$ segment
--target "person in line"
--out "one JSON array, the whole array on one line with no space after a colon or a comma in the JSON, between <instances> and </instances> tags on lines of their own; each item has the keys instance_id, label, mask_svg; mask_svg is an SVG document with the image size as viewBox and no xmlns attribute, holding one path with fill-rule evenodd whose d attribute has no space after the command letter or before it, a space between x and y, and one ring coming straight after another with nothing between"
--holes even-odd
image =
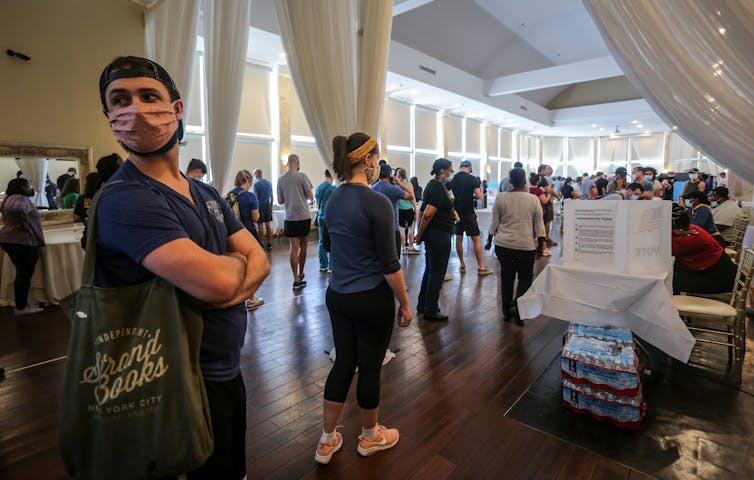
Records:
<instances>
[{"instance_id":1,"label":"person in line","mask_svg":"<svg viewBox=\"0 0 754 480\"><path fill-rule=\"evenodd\" d=\"M205 163L200 159L192 158L188 164L186 172L186 176L192 179L199 180L207 174L207 167Z\"/></svg>"},{"instance_id":2,"label":"person in line","mask_svg":"<svg viewBox=\"0 0 754 480\"><path fill-rule=\"evenodd\" d=\"M715 224L710 206L710 202L706 194L699 190L686 194L685 200L685 204L687 211L691 219L691 223L702 228L714 238L718 242L723 245L724 241Z\"/></svg>"},{"instance_id":3,"label":"person in line","mask_svg":"<svg viewBox=\"0 0 754 480\"><path fill-rule=\"evenodd\" d=\"M433 164L431 174L434 178L429 181L424 190L424 199L421 208L421 218L418 232L415 237L416 244L425 243L425 270L423 275L417 302L417 312L423 315L423 319L431 321L443 321L448 320L448 316L440 311L438 302L449 259L451 239L454 222L461 220L453 208L453 202L444 184L448 178L453 172L452 163L444 158L437 158Z\"/></svg>"},{"instance_id":4,"label":"person in line","mask_svg":"<svg viewBox=\"0 0 754 480\"><path fill-rule=\"evenodd\" d=\"M123 164L123 160L120 155L116 153L112 153L112 154L102 157L98 160L96 167L100 182L100 186L109 180L114 174Z\"/></svg>"},{"instance_id":5,"label":"person in line","mask_svg":"<svg viewBox=\"0 0 754 480\"><path fill-rule=\"evenodd\" d=\"M259 206L255 193L248 191L251 187L253 179L252 175L248 170L245 169L238 171L234 182L235 188L231 190L226 198L234 214L241 222L257 241L261 246L262 244L257 231L256 223L259 218ZM254 310L264 304L264 298L253 294L251 297L245 300L245 306L248 311Z\"/></svg>"},{"instance_id":6,"label":"person in line","mask_svg":"<svg viewBox=\"0 0 754 480\"><path fill-rule=\"evenodd\" d=\"M272 184L268 180L263 178L263 173L261 169L254 170L255 181L253 184L253 190L258 199L260 216L258 221L260 238L266 238L265 248L269 251L272 249L271 241L272 237L272 232L271 223L273 218L272 214L273 194Z\"/></svg>"},{"instance_id":7,"label":"person in line","mask_svg":"<svg viewBox=\"0 0 754 480\"><path fill-rule=\"evenodd\" d=\"M80 184L79 179L74 177L70 177L65 183L61 192L61 209L73 209L75 206L80 193Z\"/></svg>"},{"instance_id":8,"label":"person in line","mask_svg":"<svg viewBox=\"0 0 754 480\"><path fill-rule=\"evenodd\" d=\"M395 170L397 182L409 188L414 197L410 200L404 199L397 200L399 226L401 227L400 236L403 253L413 255L422 253L414 247L414 224L417 214L416 191L412 183L408 179L406 170L402 167Z\"/></svg>"},{"instance_id":9,"label":"person in line","mask_svg":"<svg viewBox=\"0 0 754 480\"><path fill-rule=\"evenodd\" d=\"M394 219L394 239L396 254L400 260L402 248L399 219L398 207L397 203L399 199L413 200L413 195L410 184L395 183L391 173L391 167L386 164L379 167L379 180L372 185L372 189L386 196L390 201L392 206Z\"/></svg>"},{"instance_id":10,"label":"person in line","mask_svg":"<svg viewBox=\"0 0 754 480\"><path fill-rule=\"evenodd\" d=\"M58 192L63 192L65 183L70 179L75 177L77 173L77 169L72 167L67 169L67 171L59 176L56 180L56 184ZM61 198L63 194L61 193Z\"/></svg>"},{"instance_id":11,"label":"person in line","mask_svg":"<svg viewBox=\"0 0 754 480\"><path fill-rule=\"evenodd\" d=\"M743 213L737 202L729 198L729 192L728 188L719 186L715 188L709 197L713 222L725 241L730 242L734 241L735 232L732 227L737 217Z\"/></svg>"},{"instance_id":12,"label":"person in line","mask_svg":"<svg viewBox=\"0 0 754 480\"><path fill-rule=\"evenodd\" d=\"M726 293L732 291L737 268L720 244L712 236L699 226L691 224L690 215L681 207L674 204L672 226L672 254L675 258L673 273L673 291L676 295L682 292L705 294Z\"/></svg>"},{"instance_id":13,"label":"person in line","mask_svg":"<svg viewBox=\"0 0 754 480\"><path fill-rule=\"evenodd\" d=\"M690 193L701 190L703 191L705 187L704 183L701 181L701 177L698 168L693 168L688 170L688 180L684 186L681 194L679 198L679 204L684 205L686 204L686 199Z\"/></svg>"},{"instance_id":14,"label":"person in line","mask_svg":"<svg viewBox=\"0 0 754 480\"><path fill-rule=\"evenodd\" d=\"M634 179L632 183L637 183L641 185L643 193L643 197L650 199L654 196L654 182L646 178L645 173L650 170L640 166L634 167Z\"/></svg>"},{"instance_id":15,"label":"person in line","mask_svg":"<svg viewBox=\"0 0 754 480\"><path fill-rule=\"evenodd\" d=\"M551 166L547 164L541 164L538 168L538 173L540 177L540 186L549 197L547 202L543 204L544 220L546 235L546 245L549 247L556 246L559 244L550 238L550 230L551 224L554 219L554 199L558 199L561 197L554 191L553 187L554 183L551 177L553 173L553 170Z\"/></svg>"},{"instance_id":16,"label":"person in line","mask_svg":"<svg viewBox=\"0 0 754 480\"><path fill-rule=\"evenodd\" d=\"M218 478L240 480L246 477L246 391L240 369L240 352L245 336L248 317L243 302L255 293L270 270L267 257L259 244L237 219L224 199L213 187L182 175L179 166L179 142L182 137L183 103L174 82L164 68L151 60L139 57L119 57L104 68L99 84L103 111L117 140L128 152L128 159L113 176L98 203L96 233L97 285L103 287L121 287L139 284L159 276L195 298L207 303L199 359L209 404L214 441L214 451L203 466L187 475L188 480Z\"/></svg>"},{"instance_id":17,"label":"person in line","mask_svg":"<svg viewBox=\"0 0 754 480\"><path fill-rule=\"evenodd\" d=\"M529 179L529 193L537 197L541 205L543 213L543 221L547 218L546 207L551 201L551 195L546 191L547 185L547 181L540 174L532 173ZM541 252L541 256L548 257L552 255L547 245L547 241L545 241L545 246ZM545 222L545 235L547 238L547 225ZM579 177L583 179L584 177Z\"/></svg>"},{"instance_id":18,"label":"person in line","mask_svg":"<svg viewBox=\"0 0 754 480\"><path fill-rule=\"evenodd\" d=\"M576 191L573 186L573 180L571 177L567 177L564 182L563 186L561 188L561 194L563 202L567 199L578 199L580 195Z\"/></svg>"},{"instance_id":19,"label":"person in line","mask_svg":"<svg viewBox=\"0 0 754 480\"><path fill-rule=\"evenodd\" d=\"M657 170L653 167L644 167L644 177L646 181L652 183L653 188L651 189L652 195L647 195L647 197L654 198L660 198L661 200L663 187L661 183L658 179L658 174Z\"/></svg>"},{"instance_id":20,"label":"person in line","mask_svg":"<svg viewBox=\"0 0 754 480\"><path fill-rule=\"evenodd\" d=\"M415 199L415 201L417 204L423 200L423 188L419 185L418 178L414 176L410 180L413 188Z\"/></svg>"},{"instance_id":21,"label":"person in line","mask_svg":"<svg viewBox=\"0 0 754 480\"><path fill-rule=\"evenodd\" d=\"M583 177L579 192L580 199L584 199L589 200L593 199L593 192L596 188L596 185L593 180L590 179L588 173L585 173L581 176Z\"/></svg>"},{"instance_id":22,"label":"person in line","mask_svg":"<svg viewBox=\"0 0 754 480\"><path fill-rule=\"evenodd\" d=\"M289 238L290 248L290 265L294 279L293 290L300 290L306 286L304 269L306 260L308 241L308 237L311 230L311 219L308 201L313 201L312 185L308 177L300 171L300 161L298 155L292 154L288 156L287 172L278 179L277 189L278 203L285 206L284 235Z\"/></svg>"},{"instance_id":23,"label":"person in line","mask_svg":"<svg viewBox=\"0 0 754 480\"><path fill-rule=\"evenodd\" d=\"M399 431L379 424L380 373L395 321L402 327L408 327L413 317L400 264L393 248L393 209L387 198L369 187L376 179L375 171L379 157L378 143L365 133L357 132L348 137L338 136L333 139L333 168L342 184L332 195L326 209L325 241L331 252L333 269L326 295L326 300L337 355L324 387L323 430L315 452L315 461L326 465L343 444L342 435L335 430L357 367L358 371L356 394L360 412L362 431L358 438L357 451L361 456L368 456L393 447L399 440ZM400 303L396 316L394 298Z\"/></svg>"},{"instance_id":24,"label":"person in line","mask_svg":"<svg viewBox=\"0 0 754 480\"><path fill-rule=\"evenodd\" d=\"M719 176L720 178L720 180L718 184L718 187L723 187L727 188L727 183L728 185L727 178L727 173L725 172L720 172Z\"/></svg>"},{"instance_id":25,"label":"person in line","mask_svg":"<svg viewBox=\"0 0 754 480\"><path fill-rule=\"evenodd\" d=\"M59 208L55 200L59 193L56 184L51 181L51 180L48 174L46 177L44 191L48 206L48 210L55 210Z\"/></svg>"},{"instance_id":26,"label":"person in line","mask_svg":"<svg viewBox=\"0 0 754 480\"><path fill-rule=\"evenodd\" d=\"M85 249L88 235L88 224L87 222L92 199L101 186L109 180L120 167L123 163L123 159L116 152L99 159L96 166L96 185L93 192L90 197L86 192L92 187L88 184L89 180L89 176L87 176L87 182L85 185L85 195L79 197L74 208L74 220L84 222L84 230L80 242L83 249ZM77 216L82 220L77 220Z\"/></svg>"},{"instance_id":27,"label":"person in line","mask_svg":"<svg viewBox=\"0 0 754 480\"><path fill-rule=\"evenodd\" d=\"M459 273L465 273L466 269L463 248L463 234L471 238L478 269L478 275L483 276L492 274L494 271L486 267L483 260L480 232L474 207L476 201L482 198L482 192L479 178L472 175L472 165L469 160L465 160L460 163L459 172L450 180L446 182L446 188L453 192L454 200L453 199L454 209L461 219L454 225L455 237L455 246L460 262Z\"/></svg>"},{"instance_id":28,"label":"person in line","mask_svg":"<svg viewBox=\"0 0 754 480\"><path fill-rule=\"evenodd\" d=\"M506 176L500 183L499 192L504 193L509 192L513 190L513 186L510 182L510 176ZM513 168L519 168L523 169L523 165L520 161L516 161L513 165Z\"/></svg>"},{"instance_id":29,"label":"person in line","mask_svg":"<svg viewBox=\"0 0 754 480\"><path fill-rule=\"evenodd\" d=\"M100 186L100 178L98 172L93 172L86 175L84 193L77 198L76 203L74 207L73 218L75 222L82 222L86 224L89 214L89 210L93 198ZM85 244L82 237L82 245L85 249Z\"/></svg>"},{"instance_id":30,"label":"person in line","mask_svg":"<svg viewBox=\"0 0 754 480\"><path fill-rule=\"evenodd\" d=\"M26 179L21 177L13 179L9 182L5 191L6 196L0 205L0 215L2 215L3 225L0 229L0 246L8 255L16 270L14 282L14 314L18 316L39 313L44 309L28 302L28 298L31 282L40 253L40 249L45 246L45 242L42 230L41 214L33 205L29 199L35 195L31 183Z\"/></svg>"},{"instance_id":31,"label":"person in line","mask_svg":"<svg viewBox=\"0 0 754 480\"><path fill-rule=\"evenodd\" d=\"M606 192L608 184L609 184L608 180L604 176L604 172L597 172L596 175L595 184L597 188L597 196L600 197L604 196L608 192Z\"/></svg>"},{"instance_id":32,"label":"person in line","mask_svg":"<svg viewBox=\"0 0 754 480\"><path fill-rule=\"evenodd\" d=\"M630 184L623 190L618 190L608 194L600 198L599 200L639 200L644 198L643 196L644 192L641 184L635 182Z\"/></svg>"},{"instance_id":33,"label":"person in line","mask_svg":"<svg viewBox=\"0 0 754 480\"><path fill-rule=\"evenodd\" d=\"M608 183L607 190L607 194L613 193L624 190L629 183L627 180L627 169L624 167L618 167L615 171L615 176L613 180Z\"/></svg>"},{"instance_id":34,"label":"person in line","mask_svg":"<svg viewBox=\"0 0 754 480\"><path fill-rule=\"evenodd\" d=\"M517 325L523 326L523 322L518 314L515 300L528 290L533 280L533 268L535 259L546 249L546 242L541 201L526 191L526 172L520 168L515 168L509 173L514 190L505 195L500 195L494 202L492 220L485 249L490 250L494 238L496 255L500 263L502 283L501 289L503 321L515 321ZM518 285L515 298L512 296L515 278L518 277Z\"/></svg>"},{"instance_id":35,"label":"person in line","mask_svg":"<svg viewBox=\"0 0 754 480\"><path fill-rule=\"evenodd\" d=\"M325 214L328 201L331 195L335 192L336 188L333 184L333 178L329 169L325 169L325 180L315 189L315 199L318 209L317 215L318 233L319 239L318 244L319 272L331 272L331 258L329 252L326 251L324 244L324 228L326 219Z\"/></svg>"}]
</instances>

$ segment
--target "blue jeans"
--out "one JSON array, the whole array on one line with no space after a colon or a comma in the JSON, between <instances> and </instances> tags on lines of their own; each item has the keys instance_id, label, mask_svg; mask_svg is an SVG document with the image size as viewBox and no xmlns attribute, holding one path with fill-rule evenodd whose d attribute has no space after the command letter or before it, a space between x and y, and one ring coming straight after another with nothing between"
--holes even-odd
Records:
<instances>
[{"instance_id":1,"label":"blue jeans","mask_svg":"<svg viewBox=\"0 0 754 480\"><path fill-rule=\"evenodd\" d=\"M323 235L324 219L318 217L317 221L318 229L318 247L319 265L320 269L331 269L331 257L330 253L325 250L324 245Z\"/></svg>"},{"instance_id":2,"label":"blue jeans","mask_svg":"<svg viewBox=\"0 0 754 480\"><path fill-rule=\"evenodd\" d=\"M430 315L438 313L439 309L438 301L441 287L443 283L449 260L452 233L434 230L426 231L423 238L425 246L425 268L417 303L417 311Z\"/></svg>"}]
</instances>

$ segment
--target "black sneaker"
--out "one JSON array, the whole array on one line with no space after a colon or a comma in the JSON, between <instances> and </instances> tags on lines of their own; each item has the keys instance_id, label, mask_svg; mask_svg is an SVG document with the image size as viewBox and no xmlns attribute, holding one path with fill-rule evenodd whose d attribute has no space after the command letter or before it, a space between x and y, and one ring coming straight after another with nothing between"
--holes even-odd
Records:
<instances>
[{"instance_id":1,"label":"black sneaker","mask_svg":"<svg viewBox=\"0 0 754 480\"><path fill-rule=\"evenodd\" d=\"M446 321L449 319L448 315L438 312L430 314L425 313L423 316L424 319L430 321Z\"/></svg>"},{"instance_id":2,"label":"black sneaker","mask_svg":"<svg viewBox=\"0 0 754 480\"><path fill-rule=\"evenodd\" d=\"M299 282L294 281L293 284L293 289L295 290L299 290L305 287L306 286L306 282L304 281L297 281Z\"/></svg>"},{"instance_id":3,"label":"black sneaker","mask_svg":"<svg viewBox=\"0 0 754 480\"><path fill-rule=\"evenodd\" d=\"M272 250L272 246L269 242L266 246L266 250L270 251Z\"/></svg>"},{"instance_id":4,"label":"black sneaker","mask_svg":"<svg viewBox=\"0 0 754 480\"><path fill-rule=\"evenodd\" d=\"M546 239L546 242L547 246L557 246L558 244L558 242L556 242L550 239Z\"/></svg>"}]
</instances>

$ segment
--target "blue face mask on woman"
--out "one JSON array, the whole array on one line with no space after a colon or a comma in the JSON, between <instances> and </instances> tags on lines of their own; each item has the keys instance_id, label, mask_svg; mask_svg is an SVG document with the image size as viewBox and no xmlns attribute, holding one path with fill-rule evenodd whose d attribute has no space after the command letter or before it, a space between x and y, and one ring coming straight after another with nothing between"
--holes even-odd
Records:
<instances>
[{"instance_id":1,"label":"blue face mask on woman","mask_svg":"<svg viewBox=\"0 0 754 480\"><path fill-rule=\"evenodd\" d=\"M693 206L693 202L694 201L686 199L688 200L685 200L685 204L687 208L692 208L694 205Z\"/></svg>"}]
</instances>

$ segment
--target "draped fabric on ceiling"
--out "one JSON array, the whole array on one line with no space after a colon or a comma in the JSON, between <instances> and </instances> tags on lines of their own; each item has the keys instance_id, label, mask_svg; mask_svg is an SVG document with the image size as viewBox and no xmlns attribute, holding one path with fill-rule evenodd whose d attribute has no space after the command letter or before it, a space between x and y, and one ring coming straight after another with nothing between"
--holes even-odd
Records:
<instances>
[{"instance_id":1,"label":"draped fabric on ceiling","mask_svg":"<svg viewBox=\"0 0 754 480\"><path fill-rule=\"evenodd\" d=\"M681 136L719 163L731 169L749 182L754 182L754 65L751 51L754 40L754 3L750 0L667 0L662 2L611 0L584 0L585 5L622 70L659 116L669 125L677 125Z\"/></svg>"},{"instance_id":2,"label":"draped fabric on ceiling","mask_svg":"<svg viewBox=\"0 0 754 480\"><path fill-rule=\"evenodd\" d=\"M565 165L564 158L563 137L544 137L542 140L542 163L550 165L553 169L553 174L559 176L565 173L564 169Z\"/></svg>"},{"instance_id":3,"label":"draped fabric on ceiling","mask_svg":"<svg viewBox=\"0 0 754 480\"><path fill-rule=\"evenodd\" d=\"M379 134L392 20L393 1L341 0L316 1L304 0L276 0L276 6L282 37L295 86L308 123L325 163L330 165L332 161L332 139L337 135L347 135L359 129L377 138Z\"/></svg>"},{"instance_id":4,"label":"draped fabric on ceiling","mask_svg":"<svg viewBox=\"0 0 754 480\"><path fill-rule=\"evenodd\" d=\"M205 0L203 4L204 33L206 61L207 113L207 136L211 175L213 184L221 193L231 185L236 173L230 171L238 123L248 41L250 20L250 0L224 0L220 2Z\"/></svg>"},{"instance_id":5,"label":"draped fabric on ceiling","mask_svg":"<svg viewBox=\"0 0 754 480\"><path fill-rule=\"evenodd\" d=\"M568 139L568 152L566 176L570 177L574 179L584 173L596 173L594 169L594 162L593 139L589 138L577 137Z\"/></svg>"},{"instance_id":6,"label":"draped fabric on ceiling","mask_svg":"<svg viewBox=\"0 0 754 480\"><path fill-rule=\"evenodd\" d=\"M181 94L184 105L183 118L185 127L188 117L189 102L192 85L192 75L196 45L196 33L200 7L200 0L159 0L147 9L145 15L145 43L146 57L153 60L161 65L169 72Z\"/></svg>"},{"instance_id":7,"label":"draped fabric on ceiling","mask_svg":"<svg viewBox=\"0 0 754 480\"><path fill-rule=\"evenodd\" d=\"M631 160L632 166L654 167L659 170L663 169L664 157L664 134L660 133L644 136L642 135L631 138Z\"/></svg>"}]
</instances>

